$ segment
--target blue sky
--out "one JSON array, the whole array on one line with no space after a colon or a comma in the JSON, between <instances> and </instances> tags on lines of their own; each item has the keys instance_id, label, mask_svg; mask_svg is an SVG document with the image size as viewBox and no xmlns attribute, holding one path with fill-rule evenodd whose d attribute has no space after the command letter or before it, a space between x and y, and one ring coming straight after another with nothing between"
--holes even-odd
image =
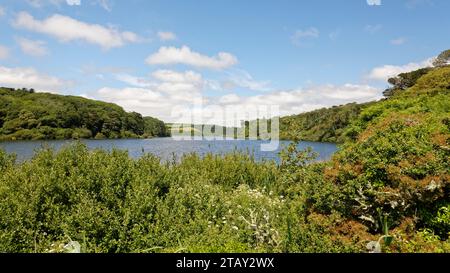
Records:
<instances>
[{"instance_id":1,"label":"blue sky","mask_svg":"<svg viewBox=\"0 0 450 273\"><path fill-rule=\"evenodd\" d=\"M172 122L171 109L177 105L191 106L201 103L205 105L234 105L275 104L280 106L281 114L292 114L344 103L368 101L379 98L389 76L428 65L432 57L450 47L450 0L352 0L286 1L250 0L246 1L126 0L0 0L0 86L33 87L38 90L77 95L117 103L129 111L135 111Z\"/></svg>"}]
</instances>

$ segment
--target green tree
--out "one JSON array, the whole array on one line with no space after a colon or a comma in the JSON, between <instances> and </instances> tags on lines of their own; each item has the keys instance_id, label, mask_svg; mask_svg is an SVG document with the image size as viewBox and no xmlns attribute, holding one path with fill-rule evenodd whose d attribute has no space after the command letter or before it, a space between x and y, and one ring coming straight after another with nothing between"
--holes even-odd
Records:
<instances>
[{"instance_id":1,"label":"green tree","mask_svg":"<svg viewBox=\"0 0 450 273\"><path fill-rule=\"evenodd\" d=\"M434 61L433 64L435 67L440 67L450 65L450 49L445 51L444 51L440 54L438 56Z\"/></svg>"}]
</instances>

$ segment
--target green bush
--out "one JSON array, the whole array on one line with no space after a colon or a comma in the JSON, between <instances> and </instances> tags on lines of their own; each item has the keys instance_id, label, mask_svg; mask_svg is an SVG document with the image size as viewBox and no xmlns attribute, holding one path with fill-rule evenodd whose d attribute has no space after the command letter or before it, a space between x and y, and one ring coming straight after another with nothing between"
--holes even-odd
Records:
<instances>
[{"instance_id":1,"label":"green bush","mask_svg":"<svg viewBox=\"0 0 450 273\"><path fill-rule=\"evenodd\" d=\"M307 231L312 233L314 229L303 221L305 210L301 204L303 195L285 194L300 189L295 181L280 184L294 168L286 163L281 167L272 162L256 162L251 156L237 152L223 156L206 155L203 159L194 154L185 156L178 162L163 162L150 154L136 160L129 158L127 152L115 150L111 152L101 150L89 151L83 144L73 144L56 153L48 149L40 150L32 160L19 164L13 164L12 158L2 153L0 159L2 171L0 177L0 252L40 252L53 251L61 242L78 241L85 252L256 252L309 251L333 252L352 248L351 244L335 242L328 236L328 243L316 242L324 236L317 232L313 244L321 244L316 247L304 247L307 243L307 237L286 239L288 232L291 237ZM305 183L314 183L307 178L311 171L304 170L294 177Z\"/></svg>"},{"instance_id":2,"label":"green bush","mask_svg":"<svg viewBox=\"0 0 450 273\"><path fill-rule=\"evenodd\" d=\"M365 109L349 129L349 134L354 136L354 141L346 143L333 159L333 165L326 170L326 179L334 182L334 195L342 197L337 206L343 214L371 226L373 230L382 231L379 219L380 213L389 215L390 226L398 226L405 218L415 217L417 227L429 228L444 239L448 236L449 226L433 224L438 210L448 205L450 198L449 148L450 140L450 103L448 91L445 87L450 77L450 70L446 67L433 70L418 80L416 85L400 94Z\"/></svg>"}]
</instances>

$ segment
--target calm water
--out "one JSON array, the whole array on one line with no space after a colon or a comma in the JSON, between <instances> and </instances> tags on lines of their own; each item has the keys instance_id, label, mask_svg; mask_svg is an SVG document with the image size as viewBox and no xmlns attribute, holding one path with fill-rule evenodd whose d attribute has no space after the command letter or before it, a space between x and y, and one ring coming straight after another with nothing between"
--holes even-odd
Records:
<instances>
[{"instance_id":1,"label":"calm water","mask_svg":"<svg viewBox=\"0 0 450 273\"><path fill-rule=\"evenodd\" d=\"M290 141L281 141L279 150L271 152L262 152L260 148L263 141L247 140L213 141L208 141L204 140L200 141L180 141L169 138L157 138L153 139L130 139L108 140L81 140L90 149L102 148L108 150L115 148L123 150L128 150L130 156L134 158L139 158L143 153L151 153L165 160L172 160L174 153L178 158L184 154L195 152L203 156L208 153L221 154L237 150L252 153L257 160L274 160L278 162L279 158L278 154L282 148L288 145ZM24 141L0 142L0 148L9 153L16 153L18 161L23 161L32 158L36 150L38 150L43 147L51 147L57 150L64 146L75 141L71 140L53 141ZM300 148L312 147L315 152L319 154L318 160L328 160L337 149L337 145L329 143L303 142L299 144Z\"/></svg>"}]
</instances>

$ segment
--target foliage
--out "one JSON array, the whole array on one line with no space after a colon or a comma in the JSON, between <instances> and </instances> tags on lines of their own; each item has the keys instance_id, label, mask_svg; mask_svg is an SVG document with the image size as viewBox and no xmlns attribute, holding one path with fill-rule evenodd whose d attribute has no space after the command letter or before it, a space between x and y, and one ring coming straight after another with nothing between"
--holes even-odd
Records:
<instances>
[{"instance_id":1,"label":"foliage","mask_svg":"<svg viewBox=\"0 0 450 273\"><path fill-rule=\"evenodd\" d=\"M431 71L437 70L445 75L445 70L440 69L450 65L450 50L446 50L439 54L437 58L432 62L433 67L427 67L419 69L414 71L402 73L395 77L389 78L388 81L392 86L384 91L383 93L385 97L390 97L403 91L414 86L416 90L420 90L425 87L429 89L433 83L443 83L442 79L431 79L425 80L425 85L419 83L421 78L426 75ZM438 73L434 72L430 74L434 77L439 77ZM443 88L448 88L450 85L446 84ZM424 80L421 82L424 83ZM448 78L447 81L448 84Z\"/></svg>"},{"instance_id":2,"label":"foliage","mask_svg":"<svg viewBox=\"0 0 450 273\"><path fill-rule=\"evenodd\" d=\"M345 137L344 133L347 127L353 120L357 118L361 111L373 103L361 104L352 103L345 105L321 109L306 113L292 116L284 117L280 118L280 139L288 139L325 142L334 142L341 143L345 141Z\"/></svg>"},{"instance_id":3,"label":"foliage","mask_svg":"<svg viewBox=\"0 0 450 273\"><path fill-rule=\"evenodd\" d=\"M440 68L432 71L418 80L415 86L388 100L376 104L364 110L348 131L354 136L354 141L346 143L333 159L333 165L326 169L326 179L332 181L336 186L336 194L342 197L338 210L349 218L357 220L369 226L375 231L381 231L381 227L376 220L379 210L387 214L391 225L398 226L405 218L414 218L416 227L429 228L443 239L448 238L449 226L444 220L443 225L436 225L438 219L446 219L440 208L448 206L450 198L449 146L450 142L450 103L448 91L446 87L450 76L450 69Z\"/></svg>"},{"instance_id":4,"label":"foliage","mask_svg":"<svg viewBox=\"0 0 450 273\"><path fill-rule=\"evenodd\" d=\"M0 252L34 252L63 251L68 241L80 242L83 252L277 252L286 251L331 252L359 250L350 243L333 239L331 235L321 234L332 227L337 218L325 226L323 222L312 221L311 226L305 222L304 210L298 194L292 194L299 189L297 183L280 183L294 168L285 164L281 167L272 162L257 162L249 155L234 153L223 156L206 155L203 159L194 154L183 157L180 161L163 162L149 154L137 160L129 158L126 152L116 150L109 152L101 150L90 151L81 143L64 148L58 153L46 149L42 150L30 161L19 164L6 164L0 176ZM308 175L314 171L308 168L314 163L295 178L301 181L309 181ZM313 235L318 244L312 246L309 241ZM292 195L282 196L289 191Z\"/></svg>"},{"instance_id":5,"label":"foliage","mask_svg":"<svg viewBox=\"0 0 450 273\"><path fill-rule=\"evenodd\" d=\"M152 117L144 117L144 136L147 137L155 137L153 136L163 137L170 136L170 132L166 127L165 123L162 121Z\"/></svg>"},{"instance_id":6,"label":"foliage","mask_svg":"<svg viewBox=\"0 0 450 273\"><path fill-rule=\"evenodd\" d=\"M424 75L425 75L433 69L431 68L423 68L410 72L402 73L395 77L391 78L388 79L388 82L394 86L388 89L383 92L383 96L390 97L399 92L407 89L415 85L419 78L420 78Z\"/></svg>"},{"instance_id":7,"label":"foliage","mask_svg":"<svg viewBox=\"0 0 450 273\"><path fill-rule=\"evenodd\" d=\"M440 67L445 66L450 64L450 49L445 51L444 51L438 55L438 57L434 60L433 65L436 67Z\"/></svg>"},{"instance_id":8,"label":"foliage","mask_svg":"<svg viewBox=\"0 0 450 273\"><path fill-rule=\"evenodd\" d=\"M90 100L85 98L42 93L36 93L32 90L16 90L8 88L0 88L0 140L59 139L100 138L114 138L139 137L144 135L147 137L165 135L165 131L158 128L165 128L162 122L152 118L143 118L139 113L127 113L120 107L114 104Z\"/></svg>"}]
</instances>

